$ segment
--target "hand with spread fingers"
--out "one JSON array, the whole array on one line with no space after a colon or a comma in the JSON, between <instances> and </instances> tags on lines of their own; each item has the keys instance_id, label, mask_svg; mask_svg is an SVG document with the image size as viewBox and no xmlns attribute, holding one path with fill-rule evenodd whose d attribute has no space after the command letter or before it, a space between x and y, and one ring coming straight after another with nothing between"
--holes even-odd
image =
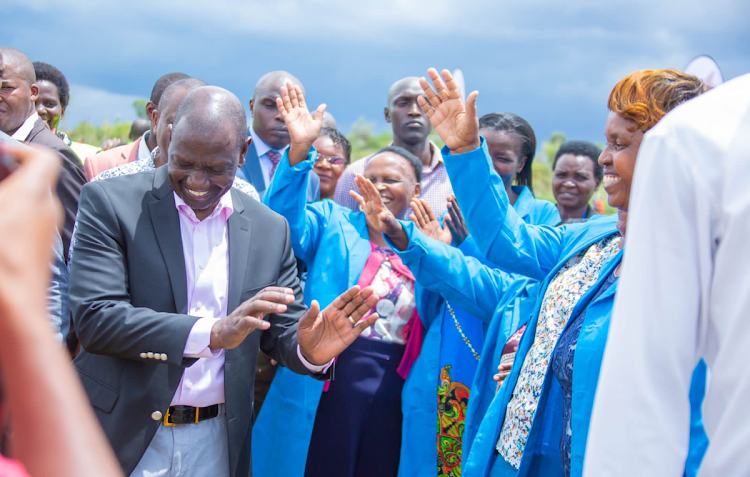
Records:
<instances>
[{"instance_id":1,"label":"hand with spread fingers","mask_svg":"<svg viewBox=\"0 0 750 477\"><path fill-rule=\"evenodd\" d=\"M359 286L355 285L335 299L328 307L321 311L319 303L313 300L308 311L299 321L297 336L302 355L311 363L315 365L323 365L329 362L352 344L363 331L373 325L378 318L376 312L366 316L378 302L378 296L373 293L373 289L369 287L360 290Z\"/></svg>"},{"instance_id":2,"label":"hand with spread fingers","mask_svg":"<svg viewBox=\"0 0 750 477\"><path fill-rule=\"evenodd\" d=\"M281 97L276 99L277 107L285 122L291 139L289 154L290 165L294 166L307 158L309 150L313 143L318 137L322 126L324 113L326 108L326 104L321 104L313 115L309 111L306 104L304 95L299 85L293 85L288 81L286 85L281 87Z\"/></svg>"},{"instance_id":3,"label":"hand with spread fingers","mask_svg":"<svg viewBox=\"0 0 750 477\"><path fill-rule=\"evenodd\" d=\"M456 246L460 246L469 235L470 233L466 224L460 208L454 195L448 196L448 215L445 216L444 223L449 229Z\"/></svg>"},{"instance_id":4,"label":"hand with spread fingers","mask_svg":"<svg viewBox=\"0 0 750 477\"><path fill-rule=\"evenodd\" d=\"M476 105L478 91L471 92L464 103L459 87L448 70L442 70L442 79L435 68L429 68L428 73L434 85L434 89L424 77L420 78L420 84L426 95L418 97L418 103L428 117L435 130L453 154L458 154L475 150L480 146L479 127Z\"/></svg>"},{"instance_id":5,"label":"hand with spread fingers","mask_svg":"<svg viewBox=\"0 0 750 477\"><path fill-rule=\"evenodd\" d=\"M360 191L361 195L352 190L350 194L360 205L360 210L366 214L368 224L378 232L387 235L400 250L405 250L409 242L408 237L402 226L390 210L385 205L379 192L375 186L371 181L360 175L355 178L355 182Z\"/></svg>"},{"instance_id":6,"label":"hand with spread fingers","mask_svg":"<svg viewBox=\"0 0 750 477\"><path fill-rule=\"evenodd\" d=\"M413 199L410 204L413 213L410 218L424 234L429 237L450 245L452 241L452 237L451 232L447 226L442 226L424 199ZM444 220L447 220L447 214Z\"/></svg>"},{"instance_id":7,"label":"hand with spread fingers","mask_svg":"<svg viewBox=\"0 0 750 477\"><path fill-rule=\"evenodd\" d=\"M222 349L233 349L240 345L248 335L257 329L262 331L270 328L270 322L263 319L265 315L275 313L282 313L286 311L287 305L294 301L293 289L278 287L266 287L253 297L243 303L224 319L217 321L211 329L209 348L213 350Z\"/></svg>"}]
</instances>

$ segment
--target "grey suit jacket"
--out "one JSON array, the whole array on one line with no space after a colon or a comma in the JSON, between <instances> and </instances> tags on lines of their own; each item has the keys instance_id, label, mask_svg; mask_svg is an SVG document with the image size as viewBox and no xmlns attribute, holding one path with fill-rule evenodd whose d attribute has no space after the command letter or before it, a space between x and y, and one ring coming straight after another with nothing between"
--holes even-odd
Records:
<instances>
[{"instance_id":1,"label":"grey suit jacket","mask_svg":"<svg viewBox=\"0 0 750 477\"><path fill-rule=\"evenodd\" d=\"M75 327L83 348L75 363L95 411L126 473L134 470L161 422L152 418L152 412L166 413L185 369L196 360L182 358L189 331L198 318L187 315L187 287L178 213L165 166L156 170L86 184L81 195L75 249L71 265L70 298ZM259 348L296 373L309 374L297 355L296 323L305 310L286 220L267 207L231 189L234 211L228 220L229 256L228 313L266 286L284 286L294 289L296 300L284 314L270 315L271 328L263 332L252 332L238 348L226 351L225 372L225 389L230 467L234 476L251 476L250 448L255 366ZM165 353L167 360L142 358L141 353Z\"/></svg>"}]
</instances>

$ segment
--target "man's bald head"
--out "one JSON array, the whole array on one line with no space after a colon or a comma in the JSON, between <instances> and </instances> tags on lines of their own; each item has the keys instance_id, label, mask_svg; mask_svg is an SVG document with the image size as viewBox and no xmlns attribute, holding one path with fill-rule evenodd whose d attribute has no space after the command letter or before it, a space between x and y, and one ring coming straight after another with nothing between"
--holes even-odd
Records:
<instances>
[{"instance_id":1,"label":"man's bald head","mask_svg":"<svg viewBox=\"0 0 750 477\"><path fill-rule=\"evenodd\" d=\"M402 92L406 90L411 91L419 91L421 94L423 91L419 83L419 78L415 76L409 76L401 79L395 82L390 88L388 94L388 107L391 107L393 100Z\"/></svg>"},{"instance_id":2,"label":"man's bald head","mask_svg":"<svg viewBox=\"0 0 750 477\"><path fill-rule=\"evenodd\" d=\"M300 86L300 87L305 95L305 90L303 85L300 80L290 73L282 70L277 70L265 74L257 82L254 90L253 99L256 99L259 92L267 91L269 88L276 91L280 90L281 86L285 86L287 81Z\"/></svg>"},{"instance_id":3,"label":"man's bald head","mask_svg":"<svg viewBox=\"0 0 750 477\"><path fill-rule=\"evenodd\" d=\"M236 140L237 147L240 151L246 143L246 116L244 108L240 101L234 94L227 90L216 86L204 86L191 91L181 102L175 116L172 131L172 138L176 135L178 129L183 127L225 137L231 137Z\"/></svg>"},{"instance_id":4,"label":"man's bald head","mask_svg":"<svg viewBox=\"0 0 750 477\"><path fill-rule=\"evenodd\" d=\"M256 85L253 97L249 104L253 120L252 127L255 136L268 146L278 151L290 144L290 138L284 121L276 106L276 99L280 97L280 88L288 82L299 85L304 94L304 87L298 78L285 71L273 71L262 76Z\"/></svg>"},{"instance_id":5,"label":"man's bald head","mask_svg":"<svg viewBox=\"0 0 750 477\"><path fill-rule=\"evenodd\" d=\"M35 82L36 78L33 64L25 54L15 48L1 47L0 54L3 58L2 91L0 95L0 130L10 135L14 134L23 124L27 119L35 113L35 103L39 93L39 89Z\"/></svg>"},{"instance_id":6,"label":"man's bald head","mask_svg":"<svg viewBox=\"0 0 750 477\"><path fill-rule=\"evenodd\" d=\"M206 218L216 207L222 196L229 192L235 179L237 168L243 165L247 151L245 110L239 99L227 90L212 86L204 86L191 91L180 103L173 124L167 162L169 180L173 190L195 213L199 220Z\"/></svg>"},{"instance_id":7,"label":"man's bald head","mask_svg":"<svg viewBox=\"0 0 750 477\"><path fill-rule=\"evenodd\" d=\"M26 54L17 49L6 47L2 47L0 50L0 54L3 58L4 68L7 70L13 69L20 77L22 79L30 85L36 82L36 77L33 64Z\"/></svg>"}]
</instances>

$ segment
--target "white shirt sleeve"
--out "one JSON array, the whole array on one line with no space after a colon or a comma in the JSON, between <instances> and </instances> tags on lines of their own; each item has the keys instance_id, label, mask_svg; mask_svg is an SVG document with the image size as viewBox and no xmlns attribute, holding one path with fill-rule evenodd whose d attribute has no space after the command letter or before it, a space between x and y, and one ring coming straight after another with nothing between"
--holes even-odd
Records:
<instances>
[{"instance_id":1,"label":"white shirt sleeve","mask_svg":"<svg viewBox=\"0 0 750 477\"><path fill-rule=\"evenodd\" d=\"M647 475L677 477L683 475L689 440L690 409L688 396L692 372L699 359L701 327L704 320L711 270L712 191L703 181L697 162L692 160L691 153L698 155L683 131L659 125L647 134L640 151L630 201L624 262L599 380L587 443L584 476L597 477Z\"/></svg>"},{"instance_id":2,"label":"white shirt sleeve","mask_svg":"<svg viewBox=\"0 0 750 477\"><path fill-rule=\"evenodd\" d=\"M335 358L323 365L315 365L311 363L304 357L298 343L297 349L297 353L299 358L305 367L311 372L315 374L322 374L326 372L335 362Z\"/></svg>"}]
</instances>

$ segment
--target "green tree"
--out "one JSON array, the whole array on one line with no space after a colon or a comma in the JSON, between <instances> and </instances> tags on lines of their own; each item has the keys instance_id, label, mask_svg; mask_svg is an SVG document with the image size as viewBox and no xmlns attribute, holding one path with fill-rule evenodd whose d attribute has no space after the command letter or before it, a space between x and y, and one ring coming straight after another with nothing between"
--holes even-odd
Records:
<instances>
[{"instance_id":1,"label":"green tree","mask_svg":"<svg viewBox=\"0 0 750 477\"><path fill-rule=\"evenodd\" d=\"M347 138L352 143L352 158L354 162L373 153L392 142L392 133L389 129L377 134L374 133L375 123L367 121L363 118L359 118L355 123L350 133Z\"/></svg>"},{"instance_id":2,"label":"green tree","mask_svg":"<svg viewBox=\"0 0 750 477\"><path fill-rule=\"evenodd\" d=\"M77 125L74 129L67 133L72 140L100 147L106 139L120 138L123 144L129 142L129 134L131 126L131 122L125 121L116 121L112 123L105 121L102 126L98 127L84 121Z\"/></svg>"},{"instance_id":3,"label":"green tree","mask_svg":"<svg viewBox=\"0 0 750 477\"><path fill-rule=\"evenodd\" d=\"M137 117L143 119L147 119L146 109L146 105L148 101L145 99L137 99L133 101L132 105L135 111Z\"/></svg>"}]
</instances>

